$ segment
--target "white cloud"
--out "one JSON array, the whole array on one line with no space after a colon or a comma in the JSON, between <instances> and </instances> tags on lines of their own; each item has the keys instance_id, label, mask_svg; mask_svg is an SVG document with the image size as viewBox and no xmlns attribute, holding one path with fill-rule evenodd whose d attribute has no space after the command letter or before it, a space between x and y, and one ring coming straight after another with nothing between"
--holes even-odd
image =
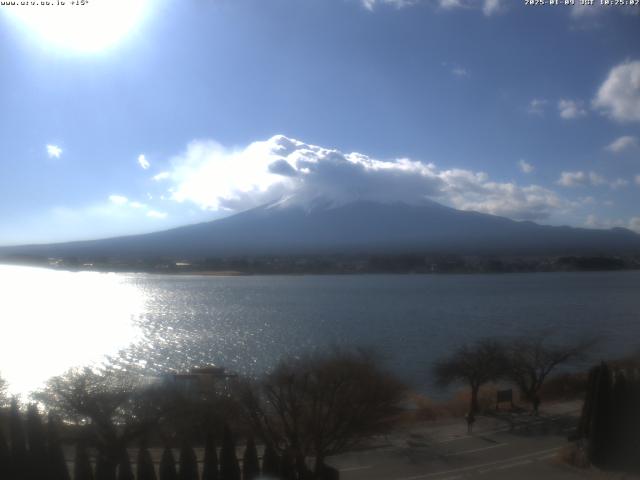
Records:
<instances>
[{"instance_id":1,"label":"white cloud","mask_svg":"<svg viewBox=\"0 0 640 480\"><path fill-rule=\"evenodd\" d=\"M558 183L563 186L567 187L571 187L588 185L592 185L596 186L601 185L605 182L603 177L593 172L576 171L574 172L562 172Z\"/></svg>"},{"instance_id":2,"label":"white cloud","mask_svg":"<svg viewBox=\"0 0 640 480\"><path fill-rule=\"evenodd\" d=\"M532 99L529 104L527 110L528 113L536 115L542 115L548 103L548 101L544 99Z\"/></svg>"},{"instance_id":3,"label":"white cloud","mask_svg":"<svg viewBox=\"0 0 640 480\"><path fill-rule=\"evenodd\" d=\"M51 144L50 144L46 146L46 150L49 157L50 158L54 158L58 159L62 156L63 151L59 146Z\"/></svg>"},{"instance_id":4,"label":"white cloud","mask_svg":"<svg viewBox=\"0 0 640 480\"><path fill-rule=\"evenodd\" d=\"M433 199L461 209L472 210L520 219L543 219L567 204L553 192L537 185L521 186L511 182L504 183L493 181L484 173L461 169L440 169L433 165L405 158L390 160L378 160L359 153L345 154L339 151L306 144L283 136L276 136L267 141L253 143L244 149L230 151L211 141L191 142L185 152L172 160L173 169L169 174L171 199L178 202L190 202L206 210L223 210L238 211L273 202L279 202L283 205L298 204L308 207L320 198L336 205L357 200L418 204Z\"/></svg>"},{"instance_id":5,"label":"white cloud","mask_svg":"<svg viewBox=\"0 0 640 480\"><path fill-rule=\"evenodd\" d=\"M454 76L461 77L466 77L469 75L468 71L464 68L459 66L452 68L451 72Z\"/></svg>"},{"instance_id":6,"label":"white cloud","mask_svg":"<svg viewBox=\"0 0 640 480\"><path fill-rule=\"evenodd\" d=\"M602 11L601 5L584 5L579 1L577 1L571 10L571 16L576 19L579 18L592 17L596 15Z\"/></svg>"},{"instance_id":7,"label":"white cloud","mask_svg":"<svg viewBox=\"0 0 640 480\"><path fill-rule=\"evenodd\" d=\"M150 218L159 219L164 219L167 217L167 213L154 210L149 210L146 215Z\"/></svg>"},{"instance_id":8,"label":"white cloud","mask_svg":"<svg viewBox=\"0 0 640 480\"><path fill-rule=\"evenodd\" d=\"M232 210L240 210L256 206L278 196L272 192L282 183L286 183L286 179L273 163L279 158L278 151L284 148L288 140L283 137L276 137L268 142L255 142L243 150L231 151L212 141L193 141L188 146L186 152L172 159L173 170L164 178L170 179L173 185L170 189L171 198L179 202L191 201L204 209L211 210L227 209Z\"/></svg>"},{"instance_id":9,"label":"white cloud","mask_svg":"<svg viewBox=\"0 0 640 480\"><path fill-rule=\"evenodd\" d=\"M148 209L148 205L138 201L130 201L127 197L120 195L111 195L108 197L110 203L119 207L128 207L133 209L144 210Z\"/></svg>"},{"instance_id":10,"label":"white cloud","mask_svg":"<svg viewBox=\"0 0 640 480\"><path fill-rule=\"evenodd\" d=\"M589 172L589 179L592 185L597 186L607 184L607 180L602 176L598 174L593 172Z\"/></svg>"},{"instance_id":11,"label":"white cloud","mask_svg":"<svg viewBox=\"0 0 640 480\"><path fill-rule=\"evenodd\" d=\"M392 6L397 8L401 8L413 5L420 3L420 0L361 0L363 6L368 10L372 11L377 5L384 4Z\"/></svg>"},{"instance_id":12,"label":"white cloud","mask_svg":"<svg viewBox=\"0 0 640 480\"><path fill-rule=\"evenodd\" d=\"M633 136L621 136L615 140L605 148L607 150L614 153L620 153L626 150L633 149L638 147L638 138Z\"/></svg>"},{"instance_id":13,"label":"white cloud","mask_svg":"<svg viewBox=\"0 0 640 480\"><path fill-rule=\"evenodd\" d=\"M602 5L600 0L596 0L592 5L583 5L580 1L576 0L570 13L571 18L577 23L582 23L581 28L594 28L603 26L603 22L601 20L607 15L615 14L630 15L636 15L640 12L640 8L637 6L627 6L624 8L610 8L606 5Z\"/></svg>"},{"instance_id":14,"label":"white cloud","mask_svg":"<svg viewBox=\"0 0 640 480\"><path fill-rule=\"evenodd\" d=\"M583 206L592 205L598 204L594 197L590 196L585 196L587 197L581 197L578 199L578 203Z\"/></svg>"},{"instance_id":15,"label":"white cloud","mask_svg":"<svg viewBox=\"0 0 640 480\"><path fill-rule=\"evenodd\" d=\"M122 206L127 205L129 201L127 197L119 195L113 195L109 196L109 201L114 204L117 205Z\"/></svg>"},{"instance_id":16,"label":"white cloud","mask_svg":"<svg viewBox=\"0 0 640 480\"><path fill-rule=\"evenodd\" d=\"M519 166L522 172L526 174L532 173L535 169L533 165L527 162L523 159L520 159L518 163Z\"/></svg>"},{"instance_id":17,"label":"white cloud","mask_svg":"<svg viewBox=\"0 0 640 480\"><path fill-rule=\"evenodd\" d=\"M501 0L485 0L483 6L483 13L487 16L497 13L501 10L503 5Z\"/></svg>"},{"instance_id":18,"label":"white cloud","mask_svg":"<svg viewBox=\"0 0 640 480\"><path fill-rule=\"evenodd\" d=\"M464 4L463 0L439 0L438 3L440 7L445 9L462 7L465 5Z\"/></svg>"},{"instance_id":19,"label":"white cloud","mask_svg":"<svg viewBox=\"0 0 640 480\"><path fill-rule=\"evenodd\" d=\"M398 8L402 8L419 4L427 4L436 5L442 9L449 10L457 8L476 9L482 11L486 17L502 11L505 4L505 0L361 0L362 5L367 9L373 11L377 5L389 5Z\"/></svg>"},{"instance_id":20,"label":"white cloud","mask_svg":"<svg viewBox=\"0 0 640 480\"><path fill-rule=\"evenodd\" d=\"M450 71L451 75L459 78L468 77L470 72L464 67L456 63L452 62L443 62L442 65Z\"/></svg>"},{"instance_id":21,"label":"white cloud","mask_svg":"<svg viewBox=\"0 0 640 480\"><path fill-rule=\"evenodd\" d=\"M127 197L120 195L111 195L109 198L110 203L118 208L118 212L112 212L113 214L125 211L133 212L137 211L149 218L156 219L163 219L167 218L168 214L151 208L146 204L136 201L130 201Z\"/></svg>"},{"instance_id":22,"label":"white cloud","mask_svg":"<svg viewBox=\"0 0 640 480\"><path fill-rule=\"evenodd\" d=\"M593 102L593 106L598 109L611 118L621 122L640 121L640 61L629 61L613 67L606 80L600 87Z\"/></svg>"},{"instance_id":23,"label":"white cloud","mask_svg":"<svg viewBox=\"0 0 640 480\"><path fill-rule=\"evenodd\" d=\"M591 183L590 178L588 174L582 171L577 171L573 172L569 171L561 172L560 179L556 182L560 185L566 187L571 187L582 186L587 185Z\"/></svg>"},{"instance_id":24,"label":"white cloud","mask_svg":"<svg viewBox=\"0 0 640 480\"><path fill-rule=\"evenodd\" d=\"M556 183L564 187L604 186L605 185L611 188L616 189L624 187L629 184L628 180L619 178L611 180L607 179L601 175L594 172L576 171L563 171Z\"/></svg>"},{"instance_id":25,"label":"white cloud","mask_svg":"<svg viewBox=\"0 0 640 480\"><path fill-rule=\"evenodd\" d=\"M548 218L552 213L568 208L568 204L554 192L541 186L533 185L521 187L514 183L502 183L486 181L476 178L476 182L471 182L460 188L458 183L461 179L446 175L449 172L441 172L447 181L441 197L458 209L475 211L508 217L521 220L539 220ZM465 181L466 172L462 176Z\"/></svg>"},{"instance_id":26,"label":"white cloud","mask_svg":"<svg viewBox=\"0 0 640 480\"><path fill-rule=\"evenodd\" d=\"M601 218L594 214L589 214L586 218L584 224L587 228L602 229L609 229L617 227L620 228L620 227L627 228L631 222L626 222L621 219L609 219Z\"/></svg>"},{"instance_id":27,"label":"white cloud","mask_svg":"<svg viewBox=\"0 0 640 480\"><path fill-rule=\"evenodd\" d=\"M593 214L591 214L586 217L584 224L586 227L600 229L623 228L627 228L640 234L640 217L633 217L627 220L619 219L602 219Z\"/></svg>"},{"instance_id":28,"label":"white cloud","mask_svg":"<svg viewBox=\"0 0 640 480\"><path fill-rule=\"evenodd\" d=\"M625 187L629 185L629 181L625 179L619 178L618 178L609 182L609 186L614 189L617 189Z\"/></svg>"},{"instance_id":29,"label":"white cloud","mask_svg":"<svg viewBox=\"0 0 640 480\"><path fill-rule=\"evenodd\" d=\"M166 171L164 171L157 174L152 177L154 181L160 181L168 179L170 177L170 173Z\"/></svg>"},{"instance_id":30,"label":"white cloud","mask_svg":"<svg viewBox=\"0 0 640 480\"><path fill-rule=\"evenodd\" d=\"M480 9L486 17L501 12L505 4L504 0L438 0L438 6L443 9L467 8L468 9Z\"/></svg>"},{"instance_id":31,"label":"white cloud","mask_svg":"<svg viewBox=\"0 0 640 480\"><path fill-rule=\"evenodd\" d=\"M565 99L561 99L558 103L558 108L560 116L564 119L575 119L586 115L586 111L584 108L583 102Z\"/></svg>"},{"instance_id":32,"label":"white cloud","mask_svg":"<svg viewBox=\"0 0 640 480\"><path fill-rule=\"evenodd\" d=\"M634 180L637 185L640 186L640 175L636 175Z\"/></svg>"},{"instance_id":33,"label":"white cloud","mask_svg":"<svg viewBox=\"0 0 640 480\"><path fill-rule=\"evenodd\" d=\"M50 242L54 242L74 240L85 240L146 233L159 230L159 226L164 228L199 222L213 219L212 215L202 216L191 216L189 212L180 211L180 217L172 215L167 215L167 219L154 218L148 215L148 206L137 208L134 201L123 205L114 204L108 197L99 202L73 206L65 205L53 205L48 209L42 211L39 216L33 218L35 222L34 226L36 234ZM27 237L16 243L24 243L32 241Z\"/></svg>"},{"instance_id":34,"label":"white cloud","mask_svg":"<svg viewBox=\"0 0 640 480\"><path fill-rule=\"evenodd\" d=\"M597 216L593 214L589 214L586 218L584 224L586 227L593 228L602 228L602 224L599 220Z\"/></svg>"},{"instance_id":35,"label":"white cloud","mask_svg":"<svg viewBox=\"0 0 640 480\"><path fill-rule=\"evenodd\" d=\"M147 160L145 155L144 154L140 154L137 159L138 163L142 169L146 170L150 168L150 162Z\"/></svg>"}]
</instances>

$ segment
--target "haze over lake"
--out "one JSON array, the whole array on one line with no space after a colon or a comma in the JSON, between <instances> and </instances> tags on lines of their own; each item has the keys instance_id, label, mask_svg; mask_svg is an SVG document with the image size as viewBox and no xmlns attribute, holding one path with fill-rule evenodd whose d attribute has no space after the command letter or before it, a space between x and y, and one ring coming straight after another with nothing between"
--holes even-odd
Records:
<instances>
[{"instance_id":1,"label":"haze over lake","mask_svg":"<svg viewBox=\"0 0 640 480\"><path fill-rule=\"evenodd\" d=\"M433 361L447 353L452 346L484 336L511 336L544 329L560 339L598 335L603 338L599 354L623 354L640 346L640 272L552 273L493 275L386 275L221 277L126 274L77 273L0 265L1 373L10 383L10 391L23 394L39 386L44 380L73 366L103 363L152 374L203 364L214 363L240 373L260 373L274 364L281 356L334 345L374 347L384 355L386 363L421 391L430 391L430 369Z\"/></svg>"}]
</instances>

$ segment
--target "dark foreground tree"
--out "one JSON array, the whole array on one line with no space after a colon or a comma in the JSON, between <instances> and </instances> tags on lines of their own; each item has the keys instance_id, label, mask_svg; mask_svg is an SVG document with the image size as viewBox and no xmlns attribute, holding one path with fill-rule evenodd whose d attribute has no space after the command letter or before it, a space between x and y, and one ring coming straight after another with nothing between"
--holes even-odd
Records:
<instances>
[{"instance_id":1,"label":"dark foreground tree","mask_svg":"<svg viewBox=\"0 0 640 480\"><path fill-rule=\"evenodd\" d=\"M484 339L472 345L464 345L457 349L448 357L435 364L434 371L436 381L440 386L444 387L456 382L466 383L470 389L471 395L469 411L472 415L479 411L479 405L478 401L480 388L486 383L498 380L503 373L507 362L504 345L494 340Z\"/></svg>"},{"instance_id":2,"label":"dark foreground tree","mask_svg":"<svg viewBox=\"0 0 640 480\"><path fill-rule=\"evenodd\" d=\"M587 393L588 397L584 405L581 425L588 442L587 453L589 460L595 465L601 467L607 466L610 456L612 440L612 422L613 418L612 385L611 373L609 367L604 363L592 369L590 373L589 384Z\"/></svg>"},{"instance_id":3,"label":"dark foreground tree","mask_svg":"<svg viewBox=\"0 0 640 480\"><path fill-rule=\"evenodd\" d=\"M118 467L118 471L117 480L135 480L135 479L129 455L127 449L123 449Z\"/></svg>"},{"instance_id":4,"label":"dark foreground tree","mask_svg":"<svg viewBox=\"0 0 640 480\"><path fill-rule=\"evenodd\" d=\"M26 429L29 447L29 460L31 477L36 479L45 478L48 472L47 465L47 440L45 430L39 411L35 405L29 405L26 418Z\"/></svg>"},{"instance_id":5,"label":"dark foreground tree","mask_svg":"<svg viewBox=\"0 0 640 480\"><path fill-rule=\"evenodd\" d=\"M196 455L192 447L185 441L182 445L180 452L179 463L179 480L198 480L198 467Z\"/></svg>"},{"instance_id":6,"label":"dark foreground tree","mask_svg":"<svg viewBox=\"0 0 640 480\"><path fill-rule=\"evenodd\" d=\"M290 450L286 449L283 453L281 457L280 472L279 478L283 480L297 480L297 470L295 464L295 459L293 454Z\"/></svg>"},{"instance_id":7,"label":"dark foreground tree","mask_svg":"<svg viewBox=\"0 0 640 480\"><path fill-rule=\"evenodd\" d=\"M635 439L640 435L639 425L634 425L634 410L640 408L638 405L638 398L634 398L634 381L628 382L624 370L616 373L614 378L612 391L611 446L612 451L611 460L613 464L622 466L627 463L631 455L637 455L640 451L634 443L638 444Z\"/></svg>"},{"instance_id":8,"label":"dark foreground tree","mask_svg":"<svg viewBox=\"0 0 640 480\"><path fill-rule=\"evenodd\" d=\"M277 477L280 472L280 460L274 448L267 443L263 454L262 467L262 472L263 476L268 477Z\"/></svg>"},{"instance_id":9,"label":"dark foreground tree","mask_svg":"<svg viewBox=\"0 0 640 480\"><path fill-rule=\"evenodd\" d=\"M508 360L506 374L509 379L515 383L523 397L532 404L533 414L537 414L541 403L540 391L550 373L563 364L575 359L583 357L590 348L594 345L594 341L583 341L572 344L553 344L549 342L549 335L537 334L530 337L524 337L514 340L508 351Z\"/></svg>"},{"instance_id":10,"label":"dark foreground tree","mask_svg":"<svg viewBox=\"0 0 640 480\"><path fill-rule=\"evenodd\" d=\"M11 460L9 447L3 431L0 427L0 478L10 478L10 462Z\"/></svg>"},{"instance_id":11,"label":"dark foreground tree","mask_svg":"<svg viewBox=\"0 0 640 480\"><path fill-rule=\"evenodd\" d=\"M15 478L20 480L25 476L24 473L28 471L29 466L25 435L22 417L19 407L17 399L12 398L9 415L9 433L11 445L11 461L10 465L11 471L11 475Z\"/></svg>"},{"instance_id":12,"label":"dark foreground tree","mask_svg":"<svg viewBox=\"0 0 640 480\"><path fill-rule=\"evenodd\" d=\"M210 433L206 435L205 444L204 463L203 467L202 480L219 480L218 465L218 459L214 436Z\"/></svg>"},{"instance_id":13,"label":"dark foreground tree","mask_svg":"<svg viewBox=\"0 0 640 480\"><path fill-rule=\"evenodd\" d=\"M242 470L243 472L243 480L256 480L260 475L260 469L259 464L258 455L255 443L252 437L249 437L246 445L243 457L243 466Z\"/></svg>"},{"instance_id":14,"label":"dark foreground tree","mask_svg":"<svg viewBox=\"0 0 640 480\"><path fill-rule=\"evenodd\" d=\"M97 453L95 471L95 480L116 480L117 461L116 461L111 457L106 456L103 452L98 451Z\"/></svg>"},{"instance_id":15,"label":"dark foreground tree","mask_svg":"<svg viewBox=\"0 0 640 480\"><path fill-rule=\"evenodd\" d=\"M58 423L54 416L50 414L48 419L47 428L47 443L48 447L47 466L50 480L69 480L70 477L60 438L58 431Z\"/></svg>"},{"instance_id":16,"label":"dark foreground tree","mask_svg":"<svg viewBox=\"0 0 640 480\"><path fill-rule=\"evenodd\" d=\"M79 442L76 446L75 454L74 469L74 480L94 480L93 472L90 461L89 456L87 452L85 444L83 442Z\"/></svg>"},{"instance_id":17,"label":"dark foreground tree","mask_svg":"<svg viewBox=\"0 0 640 480\"><path fill-rule=\"evenodd\" d=\"M230 429L226 424L224 428L220 462L220 476L222 480L240 480L241 474L236 453L236 448L234 439Z\"/></svg>"},{"instance_id":18,"label":"dark foreground tree","mask_svg":"<svg viewBox=\"0 0 640 480\"><path fill-rule=\"evenodd\" d=\"M405 387L394 377L383 370L372 354L363 352L335 351L329 354L319 354L298 359L291 359L281 362L274 371L257 384L246 384L242 387L241 396L246 415L255 431L264 439L266 445L278 446L289 451L293 458L298 477L306 474L306 458L315 458L314 474L318 475L327 456L337 454L353 448L370 435L388 429L390 416L397 412L397 408L405 393Z\"/></svg>"},{"instance_id":19,"label":"dark foreground tree","mask_svg":"<svg viewBox=\"0 0 640 480\"><path fill-rule=\"evenodd\" d=\"M137 480L156 480L156 475L151 455L145 444L142 444L138 452L137 461L137 468L136 474Z\"/></svg>"},{"instance_id":20,"label":"dark foreground tree","mask_svg":"<svg viewBox=\"0 0 640 480\"><path fill-rule=\"evenodd\" d=\"M580 422L579 436L587 441L587 455L590 462L598 467L640 473L640 459L638 454L640 450L640 408L640 368L627 369L615 367L611 368L607 364L603 363L591 369L585 401Z\"/></svg>"},{"instance_id":21,"label":"dark foreground tree","mask_svg":"<svg viewBox=\"0 0 640 480\"><path fill-rule=\"evenodd\" d=\"M159 476L159 480L178 480L178 477L175 462L175 458L171 449L167 447L163 452L160 463Z\"/></svg>"}]
</instances>

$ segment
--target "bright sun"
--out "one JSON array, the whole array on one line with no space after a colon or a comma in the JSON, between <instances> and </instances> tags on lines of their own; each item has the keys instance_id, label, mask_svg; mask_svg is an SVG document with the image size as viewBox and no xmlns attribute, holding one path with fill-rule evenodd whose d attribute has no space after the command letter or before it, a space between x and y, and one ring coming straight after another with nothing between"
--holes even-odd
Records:
<instances>
[{"instance_id":1,"label":"bright sun","mask_svg":"<svg viewBox=\"0 0 640 480\"><path fill-rule=\"evenodd\" d=\"M26 27L29 34L35 34L49 46L79 52L100 52L121 41L139 25L148 11L148 0L36 0L33 1L16 1L16 5L8 8L8 13Z\"/></svg>"}]
</instances>

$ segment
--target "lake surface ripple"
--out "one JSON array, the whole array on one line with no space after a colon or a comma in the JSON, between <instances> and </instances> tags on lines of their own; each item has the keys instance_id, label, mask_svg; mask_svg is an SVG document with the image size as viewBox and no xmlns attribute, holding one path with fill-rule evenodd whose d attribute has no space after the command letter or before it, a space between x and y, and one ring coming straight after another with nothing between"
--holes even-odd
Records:
<instances>
[{"instance_id":1,"label":"lake surface ripple","mask_svg":"<svg viewBox=\"0 0 640 480\"><path fill-rule=\"evenodd\" d=\"M432 363L462 343L487 336L509 337L543 330L559 341L589 336L603 338L596 356L627 353L640 348L640 272L550 273L494 275L390 275L218 277L127 274L76 273L0 265L0 320L2 327L0 350L0 371L14 393L25 393L41 385L44 380L73 366L105 363L113 367L155 374L196 365L214 363L240 373L257 374L271 368L281 357L336 345L373 347L382 354L388 367L400 374L418 390L430 392Z\"/></svg>"}]
</instances>

